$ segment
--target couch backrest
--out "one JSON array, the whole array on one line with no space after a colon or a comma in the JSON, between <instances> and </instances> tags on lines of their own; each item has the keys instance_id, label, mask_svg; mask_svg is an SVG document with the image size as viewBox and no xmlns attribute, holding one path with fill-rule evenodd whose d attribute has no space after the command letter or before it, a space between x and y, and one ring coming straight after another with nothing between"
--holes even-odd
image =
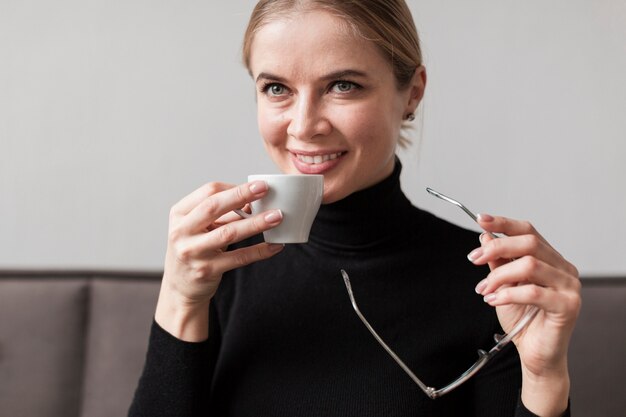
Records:
<instances>
[{"instance_id":1,"label":"couch backrest","mask_svg":"<svg viewBox=\"0 0 626 417\"><path fill-rule=\"evenodd\" d=\"M8 273L0 278L0 415L31 417L102 417L125 416L143 366L149 331L159 288L160 274L23 274L12 277Z\"/></svg>"},{"instance_id":2,"label":"couch backrest","mask_svg":"<svg viewBox=\"0 0 626 417\"><path fill-rule=\"evenodd\" d=\"M149 331L160 284L160 273L82 273L0 272L0 415L27 417L104 417L125 416L143 366ZM571 398L574 415L580 417L624 417L626 408L626 384L622 376L626 371L626 279L583 280L583 306L570 348Z\"/></svg>"},{"instance_id":3,"label":"couch backrest","mask_svg":"<svg viewBox=\"0 0 626 417\"><path fill-rule=\"evenodd\" d=\"M574 417L626 417L626 278L609 278L605 279L583 279L582 302L581 312L570 344L569 355L571 383L571 398Z\"/></svg>"}]
</instances>

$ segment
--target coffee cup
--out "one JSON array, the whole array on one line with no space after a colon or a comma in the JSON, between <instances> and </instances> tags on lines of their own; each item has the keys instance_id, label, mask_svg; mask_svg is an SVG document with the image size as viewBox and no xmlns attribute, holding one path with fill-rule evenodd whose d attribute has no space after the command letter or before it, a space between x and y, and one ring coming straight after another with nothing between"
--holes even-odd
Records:
<instances>
[{"instance_id":1,"label":"coffee cup","mask_svg":"<svg viewBox=\"0 0 626 417\"><path fill-rule=\"evenodd\" d=\"M303 175L275 174L273 175L248 175L248 181L265 181L269 188L267 194L262 198L251 203L252 213L254 214L273 209L280 209L283 214L283 220L279 225L263 233L265 241L269 243L304 243L308 241L310 229L321 204L323 193L323 175Z\"/></svg>"}]
</instances>

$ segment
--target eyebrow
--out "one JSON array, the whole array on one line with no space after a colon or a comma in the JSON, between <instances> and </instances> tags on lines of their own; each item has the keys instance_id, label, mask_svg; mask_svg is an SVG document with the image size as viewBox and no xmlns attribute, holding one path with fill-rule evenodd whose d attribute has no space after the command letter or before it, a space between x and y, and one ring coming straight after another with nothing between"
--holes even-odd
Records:
<instances>
[{"instance_id":1,"label":"eyebrow","mask_svg":"<svg viewBox=\"0 0 626 417\"><path fill-rule=\"evenodd\" d=\"M264 72L260 72L255 81L258 82L263 79L268 80L276 81L280 82L284 82L285 80L284 78L270 73Z\"/></svg>"},{"instance_id":2,"label":"eyebrow","mask_svg":"<svg viewBox=\"0 0 626 417\"><path fill-rule=\"evenodd\" d=\"M319 79L325 81L336 79L340 79L348 77L358 77L362 78L367 77L367 73L358 70L348 69L330 72ZM260 72L256 79L256 83L263 79L275 81L280 82L284 82L287 80L283 77L266 72Z\"/></svg>"}]
</instances>

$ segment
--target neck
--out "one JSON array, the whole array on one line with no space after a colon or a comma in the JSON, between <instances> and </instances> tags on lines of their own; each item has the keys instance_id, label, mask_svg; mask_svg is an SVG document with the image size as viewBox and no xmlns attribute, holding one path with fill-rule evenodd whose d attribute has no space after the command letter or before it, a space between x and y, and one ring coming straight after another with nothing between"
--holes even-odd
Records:
<instances>
[{"instance_id":1,"label":"neck","mask_svg":"<svg viewBox=\"0 0 626 417\"><path fill-rule=\"evenodd\" d=\"M401 190L399 179L402 167L400 161L396 159L394 170L389 176L380 182L368 188L358 191L339 201L330 204L322 205L311 230L310 241L311 245L327 247L337 250L358 250L371 248L383 245L387 246L401 233L406 229L406 222L413 207Z\"/></svg>"}]
</instances>

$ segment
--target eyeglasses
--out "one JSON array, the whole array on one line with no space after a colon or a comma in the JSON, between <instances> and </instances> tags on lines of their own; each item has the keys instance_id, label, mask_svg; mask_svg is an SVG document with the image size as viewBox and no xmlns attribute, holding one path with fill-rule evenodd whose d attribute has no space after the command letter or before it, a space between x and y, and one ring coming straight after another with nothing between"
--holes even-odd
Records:
<instances>
[{"instance_id":1,"label":"eyeglasses","mask_svg":"<svg viewBox=\"0 0 626 417\"><path fill-rule=\"evenodd\" d=\"M357 315L376 340L405 372L420 388L426 395L432 399L438 398L454 390L473 376L496 354L509 344L516 335L533 320L539 310L536 306L532 306L508 334L501 335L495 333L494 338L496 345L488 351L478 349L478 360L456 379L442 388L438 389L428 386L418 378L398 356L382 339L369 323L360 311L355 299L349 277L346 271L342 269L341 273L350 299L353 307ZM477 222L477 217L469 209L459 202L453 199L431 189L427 187L427 192L434 196L457 206L470 216L473 220ZM488 232L494 239L501 236Z\"/></svg>"}]
</instances>

